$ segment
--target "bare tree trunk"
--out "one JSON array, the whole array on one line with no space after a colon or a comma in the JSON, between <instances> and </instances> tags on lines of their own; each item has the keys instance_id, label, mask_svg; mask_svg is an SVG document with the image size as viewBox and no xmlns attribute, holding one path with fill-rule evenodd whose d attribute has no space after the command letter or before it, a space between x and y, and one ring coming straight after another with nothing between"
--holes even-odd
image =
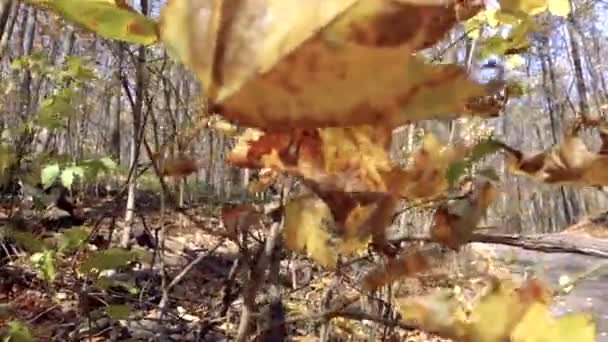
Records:
<instances>
[{"instance_id":1,"label":"bare tree trunk","mask_svg":"<svg viewBox=\"0 0 608 342\"><path fill-rule=\"evenodd\" d=\"M144 100L146 93L147 80L146 73L146 47L141 45L138 50L136 65L136 73L135 96L132 114L133 118L133 130L131 138L131 143L129 167L133 170L136 166L139 158L141 130L143 130L142 123L144 104ZM132 224L135 208L136 186L136 181L131 179L128 185L128 189L125 220L125 224L120 241L121 247L127 247L129 242L132 229ZM148 0L142 0L141 3L143 14L148 15Z\"/></svg>"},{"instance_id":2,"label":"bare tree trunk","mask_svg":"<svg viewBox=\"0 0 608 342\"><path fill-rule=\"evenodd\" d=\"M108 101L110 109L110 120L111 124L110 131L110 154L117 163L120 163L121 159L121 128L120 130L121 122L122 100L122 92L118 91L117 93L111 94L107 101ZM113 86L117 86L120 90L120 77L119 73L123 66L123 43L117 43L117 57L114 80L112 83Z\"/></svg>"},{"instance_id":3,"label":"bare tree trunk","mask_svg":"<svg viewBox=\"0 0 608 342\"><path fill-rule=\"evenodd\" d=\"M12 0L0 0L0 37L2 37L3 36L8 23L11 10L11 9L13 2Z\"/></svg>"},{"instance_id":4,"label":"bare tree trunk","mask_svg":"<svg viewBox=\"0 0 608 342\"><path fill-rule=\"evenodd\" d=\"M2 14L7 16L6 19L7 21L1 32L0 37L0 57L4 56L4 52L10 40L10 36L11 36L15 26L15 21L16 23L18 15L18 11L20 4L11 0L7 1L11 6L6 9L6 14Z\"/></svg>"},{"instance_id":5,"label":"bare tree trunk","mask_svg":"<svg viewBox=\"0 0 608 342\"><path fill-rule=\"evenodd\" d=\"M574 74L578 96L579 112L582 117L588 116L589 112L589 106L587 98L587 88L584 77L579 47L575 32L576 20L572 13L568 18L567 30L570 42L570 49ZM574 9L573 1L570 1L571 8Z\"/></svg>"}]
</instances>

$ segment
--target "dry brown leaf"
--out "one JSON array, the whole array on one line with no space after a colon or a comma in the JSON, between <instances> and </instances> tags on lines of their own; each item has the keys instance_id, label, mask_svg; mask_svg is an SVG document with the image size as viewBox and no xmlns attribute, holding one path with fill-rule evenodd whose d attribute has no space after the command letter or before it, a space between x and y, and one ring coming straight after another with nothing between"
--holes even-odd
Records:
<instances>
[{"instance_id":1,"label":"dry brown leaf","mask_svg":"<svg viewBox=\"0 0 608 342\"><path fill-rule=\"evenodd\" d=\"M250 229L252 227L259 223L263 215L256 210L252 205L244 205L243 206L227 208L222 208L221 215L221 219L227 232L228 236L234 239L238 238L239 234Z\"/></svg>"},{"instance_id":2,"label":"dry brown leaf","mask_svg":"<svg viewBox=\"0 0 608 342\"><path fill-rule=\"evenodd\" d=\"M443 245L452 249L457 250L463 245L469 242L471 237L479 222L485 214L487 209L494 201L497 195L497 190L490 182L484 181L477 184L475 189L469 195L462 199L455 200L448 205L442 205L435 211L433 225L431 228L431 236L433 240Z\"/></svg>"},{"instance_id":3,"label":"dry brown leaf","mask_svg":"<svg viewBox=\"0 0 608 342\"><path fill-rule=\"evenodd\" d=\"M272 131L266 133L252 129L245 131L228 157L228 161L236 166L252 168L270 168L298 176L315 183L324 191L367 192L389 192L389 187L382 176L393 167L388 154L391 136L389 130L370 126L358 126L356 127L316 129L299 129L284 131Z\"/></svg>"},{"instance_id":4,"label":"dry brown leaf","mask_svg":"<svg viewBox=\"0 0 608 342\"><path fill-rule=\"evenodd\" d=\"M447 174L448 169L452 163L463 160L470 148L459 144L447 145L441 144L437 138L432 134L428 134L424 137L422 145L413 153L413 163L405 169L393 169L387 179L387 183L390 183L392 188L401 196L407 199L412 199L431 198L439 195L448 189L449 185Z\"/></svg>"},{"instance_id":5,"label":"dry brown leaf","mask_svg":"<svg viewBox=\"0 0 608 342\"><path fill-rule=\"evenodd\" d=\"M280 174L276 170L269 168L264 168L259 171L257 180L251 181L248 186L248 190L254 193L259 193L264 191L270 187L271 185L276 183L280 177Z\"/></svg>"},{"instance_id":6,"label":"dry brown leaf","mask_svg":"<svg viewBox=\"0 0 608 342\"><path fill-rule=\"evenodd\" d=\"M264 132L253 129L245 131L228 157L228 161L237 166L251 168L270 168L303 178L314 184L317 192L333 193L335 192L387 194L412 200L437 196L448 189L447 171L452 163L463 159L470 148L460 145L442 145L431 133L426 136L420 148L414 153L412 166L402 169L390 159L389 150L392 136L389 129L364 126L327 128L312 130L299 130Z\"/></svg>"},{"instance_id":7,"label":"dry brown leaf","mask_svg":"<svg viewBox=\"0 0 608 342\"><path fill-rule=\"evenodd\" d=\"M243 125L268 129L309 128L357 125L380 122L390 128L415 120L454 116L471 110L471 99L486 95L494 90L469 80L464 69L454 65L426 65L420 58L412 56L413 52L430 46L442 38L455 23L475 14L483 5L474 1L461 2L370 0L310 0L303 7L300 1L241 0L227 3L219 1L190 0L170 3L162 12L161 36L170 49L197 72L206 91L223 115Z\"/></svg>"},{"instance_id":8,"label":"dry brown leaf","mask_svg":"<svg viewBox=\"0 0 608 342\"><path fill-rule=\"evenodd\" d=\"M507 146L503 146L507 153L507 162L512 173L527 176L548 184L555 184L587 186L603 186L608 185L608 174L605 170L608 166L608 132L606 128L600 127L600 136L603 142L599 152L591 152L578 134L580 127L575 125L565 133L563 141L559 144L543 152L527 154Z\"/></svg>"},{"instance_id":9,"label":"dry brown leaf","mask_svg":"<svg viewBox=\"0 0 608 342\"><path fill-rule=\"evenodd\" d=\"M391 258L384 266L377 267L366 274L363 279L363 289L367 291L371 291L391 283L401 278L418 274L419 274L429 269L429 262L424 254L420 252L409 252L395 258Z\"/></svg>"},{"instance_id":10,"label":"dry brown leaf","mask_svg":"<svg viewBox=\"0 0 608 342\"><path fill-rule=\"evenodd\" d=\"M175 177L184 177L189 175L198 171L202 165L200 161L194 158L181 155L182 156L172 156L164 158L161 157L160 154L157 153L152 156L153 162L157 165L160 172L162 176Z\"/></svg>"}]
</instances>

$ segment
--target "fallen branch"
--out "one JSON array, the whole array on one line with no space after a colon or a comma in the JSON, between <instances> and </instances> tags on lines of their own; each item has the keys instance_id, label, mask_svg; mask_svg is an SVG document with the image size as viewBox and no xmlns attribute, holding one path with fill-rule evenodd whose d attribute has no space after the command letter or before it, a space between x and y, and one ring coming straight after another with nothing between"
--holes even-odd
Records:
<instances>
[{"instance_id":1,"label":"fallen branch","mask_svg":"<svg viewBox=\"0 0 608 342\"><path fill-rule=\"evenodd\" d=\"M573 239L569 236L564 236L556 234L551 234L532 236L523 236L500 234L492 234L474 233L469 242L474 242L506 245L547 253L569 253L585 255L604 258L608 258L608 241L591 241L585 238ZM401 236L389 240L390 243L395 244L402 242L434 242L429 236Z\"/></svg>"}]
</instances>

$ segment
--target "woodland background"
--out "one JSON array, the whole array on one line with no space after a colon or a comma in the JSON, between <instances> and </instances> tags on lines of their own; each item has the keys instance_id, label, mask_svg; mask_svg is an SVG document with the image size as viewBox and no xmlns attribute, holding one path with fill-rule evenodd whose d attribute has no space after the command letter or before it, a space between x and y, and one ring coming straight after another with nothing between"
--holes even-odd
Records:
<instances>
[{"instance_id":1,"label":"woodland background","mask_svg":"<svg viewBox=\"0 0 608 342\"><path fill-rule=\"evenodd\" d=\"M160 146L174 142L184 129L196 126L205 109L198 82L192 73L172 60L161 46L143 47L103 39L70 24L55 15L19 1L0 0L0 149L14 149L21 168L26 168L29 163L49 164L56 160L80 163L110 156L116 163L116 174L103 182L104 187L92 191L120 191L133 165L139 170L149 168L150 160L144 139L156 150ZM393 141L392 154L405 163L425 132L433 132L444 140L452 142L472 140L488 132L511 146L520 146L528 151L543 150L561 141L563 126L576 117L591 115L605 117L608 113L608 33L605 23L608 18L608 2L601 0L571 0L572 12L566 19L542 14L535 19L545 28L530 35L530 48L520 53L507 55L499 53L503 47L493 41L492 36L501 33L489 27L457 26L445 40L424 52L434 63L454 62L464 65L478 79L502 79L518 84L521 96L510 98L502 115L492 119L461 119L451 122L428 121L409 125L400 130ZM507 173L502 156L496 155L488 160L502 181L498 199L482 225L496 228L492 232L515 234L555 233L588 216L596 215L608 210L608 195L602 188L576 188L545 185ZM234 138L214 129L204 129L186 146L178 146L170 153L194 156L201 165L200 171L175 184L182 206L214 205L246 203L270 197L273 193L253 194L247 189L257 176L255 171L236 168L225 162L226 154L235 143ZM150 171L129 184L126 199L115 213L129 228L151 203L157 203L160 192L154 173ZM431 218L429 210L413 209L398 217L394 228L398 231L420 234L427 232ZM165 1L139 0L131 4L135 9L156 18ZM0 168L8 169L14 159L9 160L0 152ZM89 191L89 184L74 182L74 188ZM122 237L124 244L130 238L126 232Z\"/></svg>"},{"instance_id":2,"label":"woodland background","mask_svg":"<svg viewBox=\"0 0 608 342\"><path fill-rule=\"evenodd\" d=\"M161 145L176 136L176 130L192 123L201 107L197 82L188 70L172 61L160 46L138 51L136 47L105 40L62 23L60 19L17 1L3 1L0 8L2 103L1 127L13 127L29 120L46 98L63 87L48 76L25 68L13 69L14 62L27 56L35 60L42 60L59 69L72 57L94 72L96 77L86 81L69 95L65 129L42 128L22 140L24 151L49 152L69 156L76 161L92 156L109 155L128 167L135 143L134 132L141 129L151 139L158 138ZM510 100L503 116L483 123L498 137L515 146L525 146L532 150L542 150L559 141L564 123L581 113L605 115L608 110L607 65L604 57L607 52L606 3L600 0L572 2L574 10L567 20L549 15L537 19L546 22L547 32L535 32L532 36L530 50L506 57L493 55L493 46L483 39L492 35L484 32L477 39L467 36L467 27L458 28L442 43L426 52L437 62L455 61L469 66L471 72L481 78L501 77L521 83L525 91L525 96ZM499 204L492 209L488 220L508 232L538 233L555 232L589 214L595 214L606 208L606 194L600 189L583 190L542 186L506 173L500 160L495 160L496 169L504 183ZM204 166L190 181L189 191L227 198L245 193L250 175L225 163L224 158L233 140L208 129L190 147L190 153L200 158ZM416 145L423 129L434 131L442 138L456 141L474 136L478 130L478 122L461 120L453 125L437 122L414 124L402 131L394 141L394 154L405 159ZM142 1L138 6L153 16L157 16L163 1ZM401 219L401 226L424 227L417 216ZM132 106L129 102L129 96L138 100Z\"/></svg>"}]
</instances>

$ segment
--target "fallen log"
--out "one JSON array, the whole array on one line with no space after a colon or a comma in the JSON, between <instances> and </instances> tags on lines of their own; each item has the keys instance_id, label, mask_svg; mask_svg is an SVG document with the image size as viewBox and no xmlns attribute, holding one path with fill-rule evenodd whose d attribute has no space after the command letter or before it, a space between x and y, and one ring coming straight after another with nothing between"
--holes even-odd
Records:
<instances>
[{"instance_id":1,"label":"fallen log","mask_svg":"<svg viewBox=\"0 0 608 342\"><path fill-rule=\"evenodd\" d=\"M501 234L474 233L469 242L507 245L546 253L569 253L585 255L604 258L608 258L608 239L599 239L574 236L567 234L545 234L529 236L525 236ZM394 245L403 242L434 242L429 236L400 236L389 239L389 242Z\"/></svg>"}]
</instances>

